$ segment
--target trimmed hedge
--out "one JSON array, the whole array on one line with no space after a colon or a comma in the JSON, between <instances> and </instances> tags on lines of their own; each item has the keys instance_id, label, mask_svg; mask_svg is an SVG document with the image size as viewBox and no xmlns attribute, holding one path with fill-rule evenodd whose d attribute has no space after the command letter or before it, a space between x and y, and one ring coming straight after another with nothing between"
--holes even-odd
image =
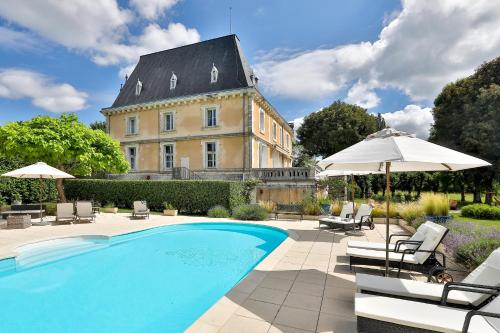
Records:
<instances>
[{"instance_id":1,"label":"trimmed hedge","mask_svg":"<svg viewBox=\"0 0 500 333\"><path fill-rule=\"evenodd\" d=\"M243 183L232 181L181 180L162 181L142 180L106 180L84 179L65 180L65 192L68 200L92 200L102 203L112 202L121 208L131 208L134 200L146 200L150 209L159 211L163 209L163 203L168 202L181 212L189 214L206 214L211 207L219 205L232 209L246 202Z\"/></svg>"},{"instance_id":2,"label":"trimmed hedge","mask_svg":"<svg viewBox=\"0 0 500 333\"><path fill-rule=\"evenodd\" d=\"M495 220L500 219L500 207L492 206L485 204L471 204L461 208L461 216L465 217L469 217L481 219L488 219Z\"/></svg>"}]
</instances>

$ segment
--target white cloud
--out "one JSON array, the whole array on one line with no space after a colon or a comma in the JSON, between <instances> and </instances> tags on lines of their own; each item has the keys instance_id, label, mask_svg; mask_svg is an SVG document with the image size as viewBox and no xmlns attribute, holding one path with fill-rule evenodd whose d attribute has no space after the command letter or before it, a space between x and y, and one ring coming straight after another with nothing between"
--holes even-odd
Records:
<instances>
[{"instance_id":1,"label":"white cloud","mask_svg":"<svg viewBox=\"0 0 500 333\"><path fill-rule=\"evenodd\" d=\"M26 28L41 36L71 49L82 51L90 55L94 62L100 65L114 65L129 66L136 63L142 54L179 46L200 41L200 37L196 29L190 29L179 23L170 23L165 29L154 23L149 23L140 35L131 35L126 26L134 20L133 12L128 9L120 8L116 0L74 0L70 1L48 0L44 1L32 0L19 1L15 0L1 0L0 5L0 15L9 21ZM132 4L141 8L140 14L150 18L157 15L176 4L177 0L134 0Z\"/></svg>"},{"instance_id":2,"label":"white cloud","mask_svg":"<svg viewBox=\"0 0 500 333\"><path fill-rule=\"evenodd\" d=\"M372 82L369 89L364 90L369 96L360 102L375 106L376 96L371 89L380 88L393 88L402 91L415 101L424 100L433 100L444 85L457 79L471 74L475 68L483 62L492 59L500 54L500 26L497 21L500 14L500 1L479 0L472 2L465 0L422 1L412 0L403 0L401 10L388 16L392 21L382 29L376 41L344 45L329 49L311 50L290 55L272 51L269 56L256 65L256 72L260 76L263 87L271 94L301 99L314 99L331 95L343 88L349 88L357 82ZM355 93L362 89L358 85L351 93L351 99L358 100Z\"/></svg>"},{"instance_id":3,"label":"white cloud","mask_svg":"<svg viewBox=\"0 0 500 333\"><path fill-rule=\"evenodd\" d=\"M12 30L4 27L0 27L0 47L17 50L18 49L32 49L36 44L35 40L30 34L23 32Z\"/></svg>"},{"instance_id":4,"label":"white cloud","mask_svg":"<svg viewBox=\"0 0 500 333\"><path fill-rule=\"evenodd\" d=\"M135 64L141 55L196 42L200 41L200 36L196 29L189 29L180 23L170 23L166 29L161 28L158 24L152 23L145 27L142 35L138 36L132 37L129 45L117 43L104 46L99 54L95 55L93 59L96 63L101 65L120 64Z\"/></svg>"},{"instance_id":5,"label":"white cloud","mask_svg":"<svg viewBox=\"0 0 500 333\"><path fill-rule=\"evenodd\" d=\"M345 100L347 103L356 104L362 107L367 109L372 108L378 106L380 99L376 94L376 93L371 90L371 85L359 81L351 87L348 92L347 96Z\"/></svg>"},{"instance_id":6,"label":"white cloud","mask_svg":"<svg viewBox=\"0 0 500 333\"><path fill-rule=\"evenodd\" d=\"M138 11L141 16L147 19L152 20L157 18L161 16L167 10L175 5L179 0L130 0L130 4Z\"/></svg>"},{"instance_id":7,"label":"white cloud","mask_svg":"<svg viewBox=\"0 0 500 333\"><path fill-rule=\"evenodd\" d=\"M430 128L434 121L433 119L432 110L430 107L423 108L417 105L407 105L404 109L391 113L382 114L388 126L410 133L416 134L417 137L424 139L428 139Z\"/></svg>"},{"instance_id":8,"label":"white cloud","mask_svg":"<svg viewBox=\"0 0 500 333\"><path fill-rule=\"evenodd\" d=\"M56 83L48 77L39 73L27 70L13 69L0 70L0 97L10 99L18 99L27 98L31 99L33 105L48 111L59 113L60 112L78 111L84 109L88 95L84 92L76 90L72 85L65 83Z\"/></svg>"}]
</instances>

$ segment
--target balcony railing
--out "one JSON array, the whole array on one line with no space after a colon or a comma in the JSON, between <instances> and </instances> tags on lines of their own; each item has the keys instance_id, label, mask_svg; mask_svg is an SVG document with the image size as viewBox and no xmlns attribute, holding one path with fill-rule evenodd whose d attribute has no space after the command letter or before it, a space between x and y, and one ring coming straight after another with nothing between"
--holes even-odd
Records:
<instances>
[{"instance_id":1,"label":"balcony railing","mask_svg":"<svg viewBox=\"0 0 500 333\"><path fill-rule=\"evenodd\" d=\"M252 176L263 181L292 181L309 180L314 179L315 175L315 168L296 168L264 168L256 169L252 170Z\"/></svg>"}]
</instances>

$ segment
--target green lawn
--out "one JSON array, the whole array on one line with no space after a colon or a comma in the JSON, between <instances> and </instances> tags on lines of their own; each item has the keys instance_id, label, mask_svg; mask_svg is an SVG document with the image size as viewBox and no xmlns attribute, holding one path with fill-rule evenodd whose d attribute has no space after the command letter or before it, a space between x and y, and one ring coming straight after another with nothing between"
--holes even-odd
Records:
<instances>
[{"instance_id":1,"label":"green lawn","mask_svg":"<svg viewBox=\"0 0 500 333\"><path fill-rule=\"evenodd\" d=\"M500 220L488 220L471 218L467 217L463 217L458 213L453 213L453 212L449 214L452 215L454 220L458 221L469 222L473 222L484 226L495 227L500 230Z\"/></svg>"}]
</instances>

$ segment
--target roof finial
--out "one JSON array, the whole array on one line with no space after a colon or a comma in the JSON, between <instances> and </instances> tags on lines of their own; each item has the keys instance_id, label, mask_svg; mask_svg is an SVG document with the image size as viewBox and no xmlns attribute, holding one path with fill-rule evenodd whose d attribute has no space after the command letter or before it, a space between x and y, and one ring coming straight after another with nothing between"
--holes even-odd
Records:
<instances>
[{"instance_id":1,"label":"roof finial","mask_svg":"<svg viewBox=\"0 0 500 333\"><path fill-rule=\"evenodd\" d=\"M125 83L128 79L128 74L125 74Z\"/></svg>"}]
</instances>

